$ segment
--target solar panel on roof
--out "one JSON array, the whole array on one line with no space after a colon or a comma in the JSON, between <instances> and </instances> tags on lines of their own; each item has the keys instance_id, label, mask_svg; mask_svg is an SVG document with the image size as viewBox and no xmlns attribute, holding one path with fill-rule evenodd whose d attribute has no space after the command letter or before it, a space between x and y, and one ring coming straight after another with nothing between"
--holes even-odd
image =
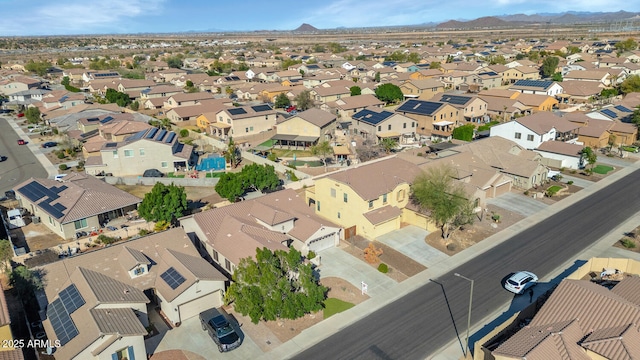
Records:
<instances>
[{"instance_id":1,"label":"solar panel on roof","mask_svg":"<svg viewBox=\"0 0 640 360\"><path fill-rule=\"evenodd\" d=\"M112 143L107 143L106 142L105 147L110 148L117 147L117 143L116 143L110 142Z\"/></svg>"},{"instance_id":2,"label":"solar panel on roof","mask_svg":"<svg viewBox=\"0 0 640 360\"><path fill-rule=\"evenodd\" d=\"M267 111L271 110L271 107L268 105L258 105L256 106L252 106L251 108L256 112L260 112Z\"/></svg>"},{"instance_id":3,"label":"solar panel on roof","mask_svg":"<svg viewBox=\"0 0 640 360\"><path fill-rule=\"evenodd\" d=\"M463 105L467 103L467 102L472 99L470 97L451 95L444 95L440 100L440 101L445 102L456 105Z\"/></svg>"},{"instance_id":4,"label":"solar panel on roof","mask_svg":"<svg viewBox=\"0 0 640 360\"><path fill-rule=\"evenodd\" d=\"M553 82L552 81L532 80L519 80L514 83L514 86L525 86L530 87L547 88L553 84Z\"/></svg>"},{"instance_id":5,"label":"solar panel on roof","mask_svg":"<svg viewBox=\"0 0 640 360\"><path fill-rule=\"evenodd\" d=\"M394 114L385 110L380 113L365 109L357 113L352 116L352 118L367 123L374 125L380 123L389 117Z\"/></svg>"},{"instance_id":6,"label":"solar panel on roof","mask_svg":"<svg viewBox=\"0 0 640 360\"><path fill-rule=\"evenodd\" d=\"M19 192L29 199L31 202L35 202L45 196L36 192L32 191L31 184L32 183L29 183L18 189L18 193Z\"/></svg>"},{"instance_id":7,"label":"solar panel on roof","mask_svg":"<svg viewBox=\"0 0 640 360\"><path fill-rule=\"evenodd\" d=\"M147 130L144 130L126 138L126 141L132 141L140 139L143 137L146 131Z\"/></svg>"},{"instance_id":8,"label":"solar panel on roof","mask_svg":"<svg viewBox=\"0 0 640 360\"><path fill-rule=\"evenodd\" d=\"M402 105L396 109L396 112L405 112L423 115L432 115L434 111L435 111L442 106L442 103L419 100L408 100Z\"/></svg>"},{"instance_id":9,"label":"solar panel on roof","mask_svg":"<svg viewBox=\"0 0 640 360\"><path fill-rule=\"evenodd\" d=\"M155 139L157 141L161 142L163 140L167 133L167 130L163 129L164 130L161 130Z\"/></svg>"},{"instance_id":10,"label":"solar panel on roof","mask_svg":"<svg viewBox=\"0 0 640 360\"><path fill-rule=\"evenodd\" d=\"M57 338L60 342L61 345L64 345L79 334L78 330L62 302L59 298L48 305L47 310L47 316L55 333Z\"/></svg>"},{"instance_id":11,"label":"solar panel on roof","mask_svg":"<svg viewBox=\"0 0 640 360\"><path fill-rule=\"evenodd\" d=\"M43 210L57 219L61 219L64 215L61 211L53 206L48 202L41 202L41 203L37 205Z\"/></svg>"},{"instance_id":12,"label":"solar panel on roof","mask_svg":"<svg viewBox=\"0 0 640 360\"><path fill-rule=\"evenodd\" d=\"M171 267L161 274L161 278L174 290L186 280L175 268Z\"/></svg>"},{"instance_id":13,"label":"solar panel on roof","mask_svg":"<svg viewBox=\"0 0 640 360\"><path fill-rule=\"evenodd\" d=\"M68 313L70 314L77 310L80 307L85 304L85 301L79 292L74 284L71 285L64 289L59 293L59 298Z\"/></svg>"},{"instance_id":14,"label":"solar panel on roof","mask_svg":"<svg viewBox=\"0 0 640 360\"><path fill-rule=\"evenodd\" d=\"M615 106L616 109L620 111L625 112L632 113L633 111L622 105L619 105Z\"/></svg>"},{"instance_id":15,"label":"solar panel on roof","mask_svg":"<svg viewBox=\"0 0 640 360\"><path fill-rule=\"evenodd\" d=\"M145 137L146 139L150 139L154 137L158 130L158 128L152 128L147 134Z\"/></svg>"},{"instance_id":16,"label":"solar panel on roof","mask_svg":"<svg viewBox=\"0 0 640 360\"><path fill-rule=\"evenodd\" d=\"M112 120L113 120L113 117L109 116L105 117L104 119L100 120L100 123L103 124L107 123Z\"/></svg>"},{"instance_id":17,"label":"solar panel on roof","mask_svg":"<svg viewBox=\"0 0 640 360\"><path fill-rule=\"evenodd\" d=\"M166 138L165 143L171 143L174 139L176 135L176 133L175 132L171 132L167 137L167 140Z\"/></svg>"},{"instance_id":18,"label":"solar panel on roof","mask_svg":"<svg viewBox=\"0 0 640 360\"><path fill-rule=\"evenodd\" d=\"M600 112L611 118L617 118L617 114L611 110L609 109L604 109Z\"/></svg>"},{"instance_id":19,"label":"solar panel on roof","mask_svg":"<svg viewBox=\"0 0 640 360\"><path fill-rule=\"evenodd\" d=\"M237 115L246 114L246 111L242 108L233 108L228 110L227 111L232 115Z\"/></svg>"}]
</instances>

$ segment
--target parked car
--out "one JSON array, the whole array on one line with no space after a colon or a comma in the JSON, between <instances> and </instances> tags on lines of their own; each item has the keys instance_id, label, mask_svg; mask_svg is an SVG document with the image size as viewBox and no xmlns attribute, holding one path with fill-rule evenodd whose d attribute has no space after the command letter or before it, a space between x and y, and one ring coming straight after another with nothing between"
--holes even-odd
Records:
<instances>
[{"instance_id":1,"label":"parked car","mask_svg":"<svg viewBox=\"0 0 640 360\"><path fill-rule=\"evenodd\" d=\"M25 114L23 113L18 113L17 116L18 117L20 118L25 116Z\"/></svg>"},{"instance_id":2,"label":"parked car","mask_svg":"<svg viewBox=\"0 0 640 360\"><path fill-rule=\"evenodd\" d=\"M13 110L11 109L0 109L0 114L7 114L13 112Z\"/></svg>"},{"instance_id":3,"label":"parked car","mask_svg":"<svg viewBox=\"0 0 640 360\"><path fill-rule=\"evenodd\" d=\"M505 289L516 294L522 294L526 290L536 285L538 280L537 276L531 272L525 271L518 271L509 277L506 281L504 285Z\"/></svg>"},{"instance_id":4,"label":"parked car","mask_svg":"<svg viewBox=\"0 0 640 360\"><path fill-rule=\"evenodd\" d=\"M210 336L217 345L220 352L227 352L239 347L242 344L242 340L227 319L225 315L215 308L213 308L200 313L200 318L202 329L208 332Z\"/></svg>"},{"instance_id":5,"label":"parked car","mask_svg":"<svg viewBox=\"0 0 640 360\"><path fill-rule=\"evenodd\" d=\"M164 175L162 172L156 169L148 169L144 171L143 176L144 177L163 177Z\"/></svg>"},{"instance_id":6,"label":"parked car","mask_svg":"<svg viewBox=\"0 0 640 360\"><path fill-rule=\"evenodd\" d=\"M3 162L7 160L8 158L7 156L1 155L0 156L0 162Z\"/></svg>"},{"instance_id":7,"label":"parked car","mask_svg":"<svg viewBox=\"0 0 640 360\"><path fill-rule=\"evenodd\" d=\"M42 144L42 148L47 148L54 147L58 145L58 143L53 141L48 141L50 142L46 142Z\"/></svg>"},{"instance_id":8,"label":"parked car","mask_svg":"<svg viewBox=\"0 0 640 360\"><path fill-rule=\"evenodd\" d=\"M17 141L18 145L25 145L27 142L23 139L18 139Z\"/></svg>"},{"instance_id":9,"label":"parked car","mask_svg":"<svg viewBox=\"0 0 640 360\"><path fill-rule=\"evenodd\" d=\"M77 231L75 234L75 238L78 239L88 235L89 234L85 231Z\"/></svg>"},{"instance_id":10,"label":"parked car","mask_svg":"<svg viewBox=\"0 0 640 360\"><path fill-rule=\"evenodd\" d=\"M54 180L61 182L63 181L64 177L65 177L69 174L57 174L59 175L55 175Z\"/></svg>"},{"instance_id":11,"label":"parked car","mask_svg":"<svg viewBox=\"0 0 640 360\"><path fill-rule=\"evenodd\" d=\"M288 107L285 110L285 111L290 113L291 112L297 110L296 106L294 105L292 105Z\"/></svg>"}]
</instances>

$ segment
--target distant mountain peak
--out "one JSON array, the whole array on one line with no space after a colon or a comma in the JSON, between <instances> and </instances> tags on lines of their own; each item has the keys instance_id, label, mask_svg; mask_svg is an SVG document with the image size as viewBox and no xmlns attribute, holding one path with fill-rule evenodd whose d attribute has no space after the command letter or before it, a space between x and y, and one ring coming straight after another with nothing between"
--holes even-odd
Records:
<instances>
[{"instance_id":1,"label":"distant mountain peak","mask_svg":"<svg viewBox=\"0 0 640 360\"><path fill-rule=\"evenodd\" d=\"M317 32L318 30L318 29L311 25L306 23L304 23L298 27L298 28L292 31L296 32Z\"/></svg>"}]
</instances>

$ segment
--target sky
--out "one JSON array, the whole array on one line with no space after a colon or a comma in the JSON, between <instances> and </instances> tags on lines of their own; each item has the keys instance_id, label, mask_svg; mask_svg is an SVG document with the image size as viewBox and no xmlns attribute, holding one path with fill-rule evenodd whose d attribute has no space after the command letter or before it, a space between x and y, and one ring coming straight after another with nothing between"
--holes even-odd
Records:
<instances>
[{"instance_id":1,"label":"sky","mask_svg":"<svg viewBox=\"0 0 640 360\"><path fill-rule=\"evenodd\" d=\"M521 13L528 14L573 11L640 11L638 0L494 0L490 1L462 0L330 0L315 1L295 0L247 0L239 1L215 0L0 0L0 36L74 35L87 34L159 33L193 31L242 31L265 30L294 30L304 22L320 29L329 29L341 27L358 27L411 25L452 20L471 20L479 17Z\"/></svg>"}]
</instances>

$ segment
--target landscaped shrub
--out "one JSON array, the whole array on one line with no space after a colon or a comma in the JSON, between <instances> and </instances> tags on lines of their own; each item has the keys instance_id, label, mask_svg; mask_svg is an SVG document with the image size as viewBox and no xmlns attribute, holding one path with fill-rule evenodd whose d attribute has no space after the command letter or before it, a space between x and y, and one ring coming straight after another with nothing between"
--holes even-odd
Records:
<instances>
[{"instance_id":1,"label":"landscaped shrub","mask_svg":"<svg viewBox=\"0 0 640 360\"><path fill-rule=\"evenodd\" d=\"M64 159L66 156L64 152L62 151L60 151L56 153L57 158L60 159Z\"/></svg>"},{"instance_id":2,"label":"landscaped shrub","mask_svg":"<svg viewBox=\"0 0 640 360\"><path fill-rule=\"evenodd\" d=\"M308 259L310 260L316 257L316 253L312 251L309 251L308 255L307 256Z\"/></svg>"},{"instance_id":3,"label":"landscaped shrub","mask_svg":"<svg viewBox=\"0 0 640 360\"><path fill-rule=\"evenodd\" d=\"M139 234L140 236L144 236L152 232L146 229L140 229Z\"/></svg>"},{"instance_id":4,"label":"landscaped shrub","mask_svg":"<svg viewBox=\"0 0 640 360\"><path fill-rule=\"evenodd\" d=\"M492 220L496 222L499 222L500 218L501 218L499 214L493 214L491 217Z\"/></svg>"},{"instance_id":5,"label":"landscaped shrub","mask_svg":"<svg viewBox=\"0 0 640 360\"><path fill-rule=\"evenodd\" d=\"M102 234L98 236L97 240L101 243L107 245L111 244L119 240L116 238L107 236L103 234Z\"/></svg>"},{"instance_id":6,"label":"landscaped shrub","mask_svg":"<svg viewBox=\"0 0 640 360\"><path fill-rule=\"evenodd\" d=\"M65 164L60 164L59 167L59 169L63 171L68 169L68 166Z\"/></svg>"},{"instance_id":7,"label":"landscaped shrub","mask_svg":"<svg viewBox=\"0 0 640 360\"><path fill-rule=\"evenodd\" d=\"M636 246L634 242L630 239L629 239L626 238L621 240L621 244L626 248L635 248Z\"/></svg>"},{"instance_id":8,"label":"landscaped shrub","mask_svg":"<svg viewBox=\"0 0 640 360\"><path fill-rule=\"evenodd\" d=\"M566 183L569 185L573 185L574 182L571 180Z\"/></svg>"},{"instance_id":9,"label":"landscaped shrub","mask_svg":"<svg viewBox=\"0 0 640 360\"><path fill-rule=\"evenodd\" d=\"M382 273L388 273L388 265L384 263L380 263L378 267L378 271L380 271Z\"/></svg>"},{"instance_id":10,"label":"landscaped shrub","mask_svg":"<svg viewBox=\"0 0 640 360\"><path fill-rule=\"evenodd\" d=\"M189 136L189 130L185 129L181 129L179 133L180 137L185 137Z\"/></svg>"}]
</instances>

